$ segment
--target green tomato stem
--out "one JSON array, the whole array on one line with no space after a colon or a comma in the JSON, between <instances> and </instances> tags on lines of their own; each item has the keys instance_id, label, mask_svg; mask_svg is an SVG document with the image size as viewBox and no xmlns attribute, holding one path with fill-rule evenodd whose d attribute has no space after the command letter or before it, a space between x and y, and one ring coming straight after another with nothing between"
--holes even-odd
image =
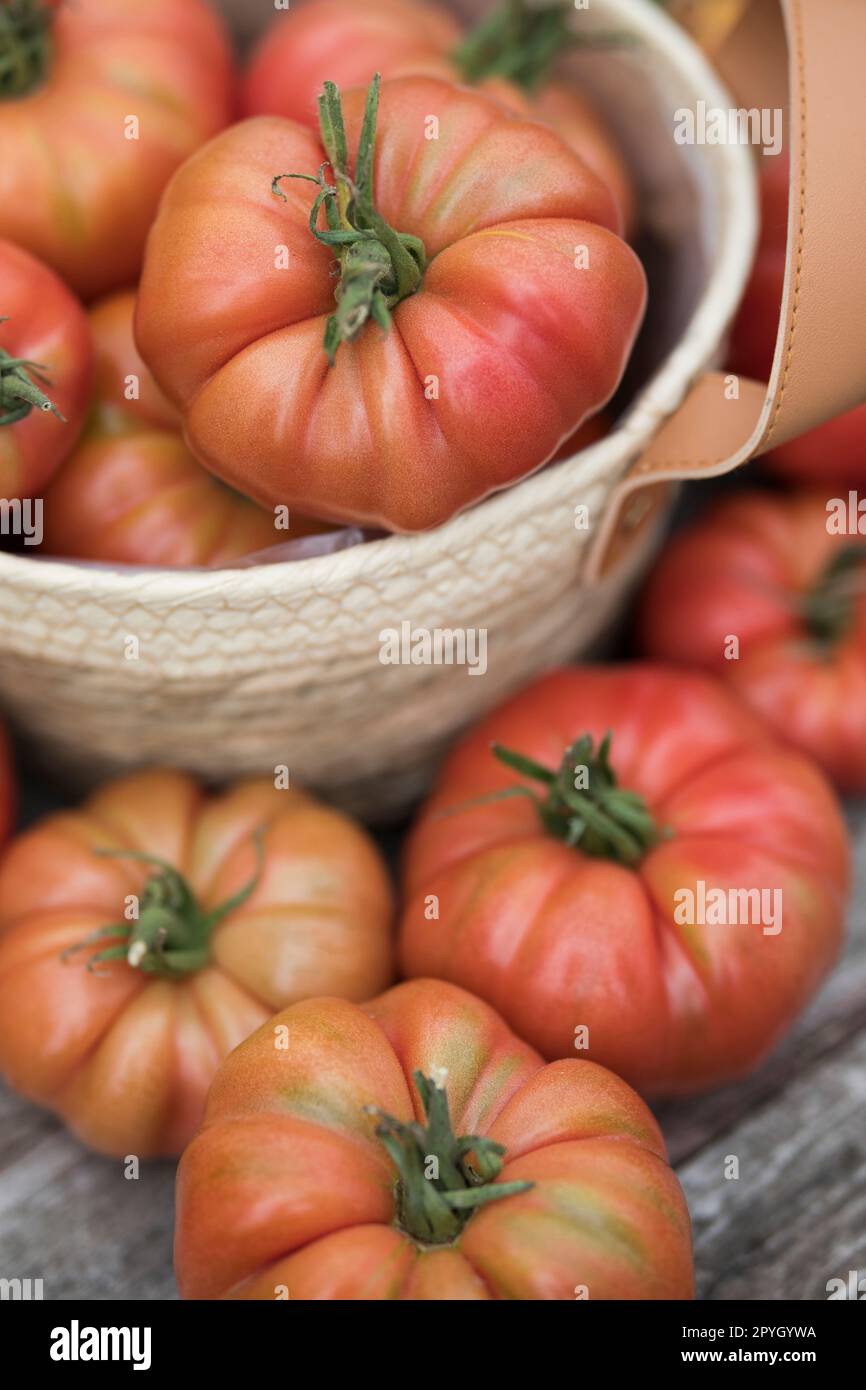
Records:
<instances>
[{"instance_id":1,"label":"green tomato stem","mask_svg":"<svg viewBox=\"0 0 866 1390\"><path fill-rule=\"evenodd\" d=\"M0 100L20 98L37 89L44 81L49 71L52 53L51 27L55 17L54 12L38 0L4 0L0 7Z\"/></svg>"},{"instance_id":2,"label":"green tomato stem","mask_svg":"<svg viewBox=\"0 0 866 1390\"><path fill-rule=\"evenodd\" d=\"M257 856L256 870L248 883L231 898L209 913L203 913L189 885L177 869L157 857L135 851L100 849L93 851L102 857L131 859L158 869L148 880L140 899L138 920L112 923L98 929L63 953L63 958L106 940L122 938L124 943L100 948L88 960L88 969L98 974L97 966L107 961L125 959L128 965L149 975L178 980L203 969L209 961L211 937L216 927L249 899L259 883L263 866L263 832L259 829L253 838Z\"/></svg>"},{"instance_id":3,"label":"green tomato stem","mask_svg":"<svg viewBox=\"0 0 866 1390\"><path fill-rule=\"evenodd\" d=\"M319 121L323 146L328 157L316 176L292 173L275 176L271 184L274 195L287 200L280 186L284 179L302 179L316 183L320 188L310 212L310 230L317 240L337 251L340 273L335 292L336 312L328 318L323 345L331 366L341 343L354 341L371 318L386 332L390 328L392 308L420 288L426 266L426 252L421 239L394 230L377 211L374 200L373 175L380 83L378 73L368 89L364 118L353 175L349 168L349 155L340 92L334 83L326 82L319 103ZM319 229L319 214L324 206L327 230ZM324 173L329 166L335 183L329 184Z\"/></svg>"},{"instance_id":4,"label":"green tomato stem","mask_svg":"<svg viewBox=\"0 0 866 1390\"><path fill-rule=\"evenodd\" d=\"M799 606L800 615L812 639L825 649L832 649L848 634L856 619L858 604L864 593L864 580L863 567L866 562L866 543L853 543L843 547L827 565L816 584L801 600Z\"/></svg>"},{"instance_id":5,"label":"green tomato stem","mask_svg":"<svg viewBox=\"0 0 866 1390\"><path fill-rule=\"evenodd\" d=\"M457 1138L453 1132L446 1090L418 1070L413 1075L425 1111L426 1125L402 1122L373 1107L368 1111L380 1120L375 1131L394 1162L398 1174L396 1194L398 1226L417 1243L424 1246L450 1244L457 1238L476 1209L528 1190L534 1185L527 1181L500 1183L495 1181L503 1167L504 1146L473 1135Z\"/></svg>"},{"instance_id":6,"label":"green tomato stem","mask_svg":"<svg viewBox=\"0 0 866 1390\"><path fill-rule=\"evenodd\" d=\"M523 777L539 783L547 790L544 796L527 786L514 787L485 799L498 800L505 796L524 795L533 801L545 832L592 857L606 858L635 868L651 848L670 836L671 832L658 826L643 797L620 787L610 763L611 736L608 732L595 752L592 736L586 733L565 751L559 769L554 772L524 755L493 743L492 751L499 761Z\"/></svg>"},{"instance_id":7,"label":"green tomato stem","mask_svg":"<svg viewBox=\"0 0 866 1390\"><path fill-rule=\"evenodd\" d=\"M13 357L0 347L0 426L13 425L26 418L33 409L52 414L65 423L65 418L55 404L40 387L50 385L43 366L27 359ZM0 324L7 322L7 318L0 318Z\"/></svg>"}]
</instances>

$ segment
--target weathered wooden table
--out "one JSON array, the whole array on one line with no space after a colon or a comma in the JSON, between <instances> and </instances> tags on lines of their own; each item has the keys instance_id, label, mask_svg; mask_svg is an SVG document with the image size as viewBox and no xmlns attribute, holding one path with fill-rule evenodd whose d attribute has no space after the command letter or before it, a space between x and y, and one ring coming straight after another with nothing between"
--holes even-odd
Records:
<instances>
[{"instance_id":1,"label":"weathered wooden table","mask_svg":"<svg viewBox=\"0 0 866 1390\"><path fill-rule=\"evenodd\" d=\"M857 883L845 957L790 1037L754 1077L704 1098L661 1107L658 1112L692 1213L699 1296L710 1299L825 1299L827 1281L858 1269L866 1278L866 804L848 808L857 862ZM171 1299L177 1296L171 1270L174 1164L144 1165L139 1180L125 1180L120 1163L88 1154L55 1120L0 1088L0 1277L43 1278L45 1299ZM725 1178L726 1159L739 1158L739 1179Z\"/></svg>"}]
</instances>

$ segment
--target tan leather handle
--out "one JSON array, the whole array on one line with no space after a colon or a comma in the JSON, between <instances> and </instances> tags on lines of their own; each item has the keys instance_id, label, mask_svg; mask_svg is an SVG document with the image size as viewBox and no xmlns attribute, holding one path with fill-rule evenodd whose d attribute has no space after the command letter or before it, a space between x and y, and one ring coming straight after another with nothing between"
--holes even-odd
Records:
<instances>
[{"instance_id":1,"label":"tan leather handle","mask_svg":"<svg viewBox=\"0 0 866 1390\"><path fill-rule=\"evenodd\" d=\"M674 481L722 474L866 400L866 265L862 251L866 226L866 80L862 71L866 44L866 0L781 0L787 38L789 109L787 129L791 169L787 264L775 357L769 385L740 379L738 399L730 399L724 374L703 375L617 489L588 556L587 576L595 580L614 568L654 516ZM755 10L761 20L771 0L758 0Z\"/></svg>"}]
</instances>

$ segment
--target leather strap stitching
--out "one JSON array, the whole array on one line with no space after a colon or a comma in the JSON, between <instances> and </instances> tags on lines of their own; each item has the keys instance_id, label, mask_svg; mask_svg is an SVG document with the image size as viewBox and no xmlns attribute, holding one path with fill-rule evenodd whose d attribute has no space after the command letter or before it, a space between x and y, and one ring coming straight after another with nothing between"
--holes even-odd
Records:
<instances>
[{"instance_id":1,"label":"leather strap stitching","mask_svg":"<svg viewBox=\"0 0 866 1390\"><path fill-rule=\"evenodd\" d=\"M784 371L774 407L772 419L764 440L765 445L769 445L776 430L788 383L798 323L803 262L803 252L807 205L808 140L806 81L801 0L792 0L792 11L796 36L798 75L800 91L800 196L798 214L798 233L796 267L791 319L789 328Z\"/></svg>"}]
</instances>

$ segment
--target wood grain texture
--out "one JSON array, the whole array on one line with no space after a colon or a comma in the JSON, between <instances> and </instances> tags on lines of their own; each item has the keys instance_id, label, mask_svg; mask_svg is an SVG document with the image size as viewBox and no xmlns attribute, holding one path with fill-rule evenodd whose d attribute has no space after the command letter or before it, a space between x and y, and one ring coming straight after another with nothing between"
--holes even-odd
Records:
<instances>
[{"instance_id":1,"label":"wood grain texture","mask_svg":"<svg viewBox=\"0 0 866 1390\"><path fill-rule=\"evenodd\" d=\"M753 1077L704 1097L658 1108L693 1218L698 1295L708 1299L824 1300L827 1280L859 1269L866 1276L866 802L848 812L856 853L856 884L846 951L832 977L784 1044ZM0 1277L43 1278L45 1299L158 1300L176 1298L171 1259L175 1168L168 1162L143 1167L139 1180L126 1180L121 1162L89 1155L54 1119L0 1088ZM725 1178L726 1157L739 1159L739 1179Z\"/></svg>"}]
</instances>

